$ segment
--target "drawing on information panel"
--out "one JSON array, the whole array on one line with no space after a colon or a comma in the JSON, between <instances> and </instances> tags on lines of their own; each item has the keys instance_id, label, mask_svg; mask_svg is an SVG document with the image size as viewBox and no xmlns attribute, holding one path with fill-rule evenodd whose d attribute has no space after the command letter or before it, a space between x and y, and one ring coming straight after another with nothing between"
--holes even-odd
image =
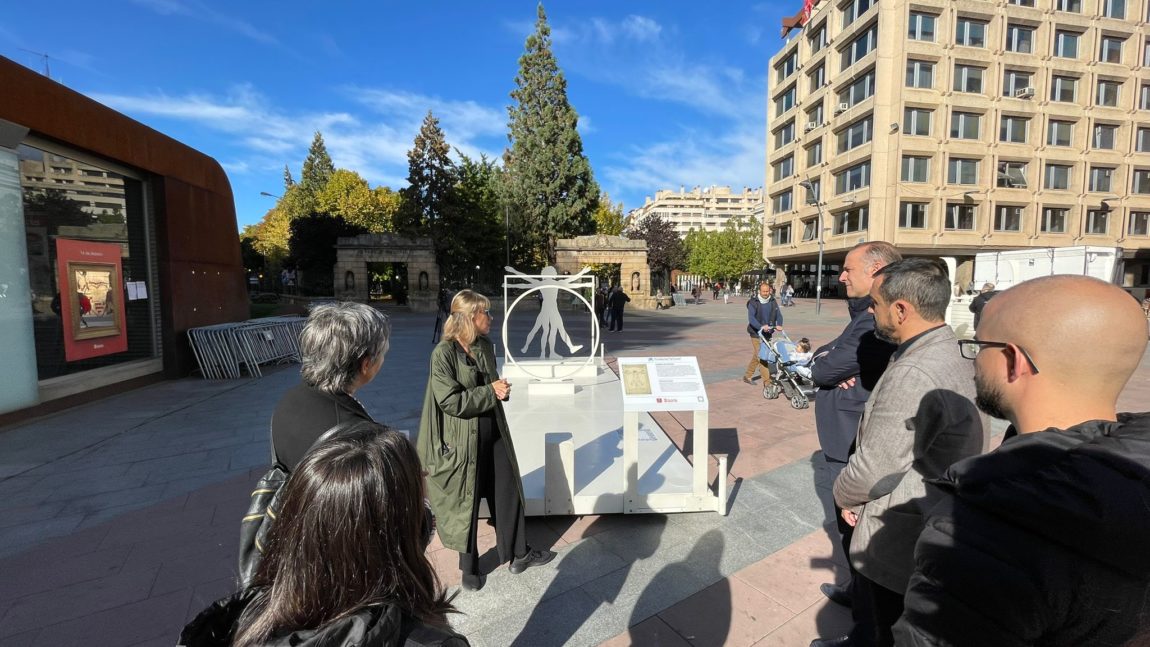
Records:
<instances>
[{"instance_id":1,"label":"drawing on information panel","mask_svg":"<svg viewBox=\"0 0 1150 647\"><path fill-rule=\"evenodd\" d=\"M574 343L567 332L561 315L558 308L558 285L570 284L581 278L587 270L570 277L557 278L557 270L552 265L542 268L543 279L533 279L510 267L504 268L509 272L517 275L527 282L520 287L540 287L541 307L533 327L529 333L520 352L526 353L532 344L537 332L540 338L540 359L559 359L564 357L555 351L557 338L561 338L571 353L577 353L584 345Z\"/></svg>"},{"instance_id":2,"label":"drawing on information panel","mask_svg":"<svg viewBox=\"0 0 1150 647\"><path fill-rule=\"evenodd\" d=\"M622 366L622 375L625 393L628 395L648 395L652 394L651 384L648 371L648 367L644 364L632 364Z\"/></svg>"}]
</instances>

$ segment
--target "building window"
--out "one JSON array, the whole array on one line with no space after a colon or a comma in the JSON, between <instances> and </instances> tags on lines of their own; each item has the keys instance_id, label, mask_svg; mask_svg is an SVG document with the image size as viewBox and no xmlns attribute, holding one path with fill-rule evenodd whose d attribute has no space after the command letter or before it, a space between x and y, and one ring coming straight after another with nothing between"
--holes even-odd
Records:
<instances>
[{"instance_id":1,"label":"building window","mask_svg":"<svg viewBox=\"0 0 1150 647\"><path fill-rule=\"evenodd\" d=\"M793 119L788 122L775 133L775 144L777 149L793 142L795 138L795 123Z\"/></svg>"},{"instance_id":2,"label":"building window","mask_svg":"<svg viewBox=\"0 0 1150 647\"><path fill-rule=\"evenodd\" d=\"M1099 59L1101 62L1114 63L1121 63L1124 39L1112 36L1102 36L1100 43L1100 48Z\"/></svg>"},{"instance_id":3,"label":"building window","mask_svg":"<svg viewBox=\"0 0 1150 647\"><path fill-rule=\"evenodd\" d=\"M788 190L772 197L772 213L779 213L789 211L792 209L793 201L793 194L792 190Z\"/></svg>"},{"instance_id":4,"label":"building window","mask_svg":"<svg viewBox=\"0 0 1150 647\"><path fill-rule=\"evenodd\" d=\"M797 91L796 86L792 85L776 98L775 103L776 114L782 114L788 111L794 107L796 101Z\"/></svg>"},{"instance_id":5,"label":"building window","mask_svg":"<svg viewBox=\"0 0 1150 647\"><path fill-rule=\"evenodd\" d=\"M1040 224L1040 231L1044 233L1065 233L1068 213L1069 209L1048 207L1042 210L1042 216Z\"/></svg>"},{"instance_id":6,"label":"building window","mask_svg":"<svg viewBox=\"0 0 1150 647\"><path fill-rule=\"evenodd\" d=\"M1131 212L1128 228L1128 235L1136 235L1143 236L1150 235L1150 212Z\"/></svg>"},{"instance_id":7,"label":"building window","mask_svg":"<svg viewBox=\"0 0 1150 647\"><path fill-rule=\"evenodd\" d=\"M776 83L781 82L793 75L797 69L798 57L797 49L789 54L781 63L776 66Z\"/></svg>"},{"instance_id":8,"label":"building window","mask_svg":"<svg viewBox=\"0 0 1150 647\"><path fill-rule=\"evenodd\" d=\"M906 108L904 114L903 133L909 135L929 136L931 133L931 124L932 110L920 108Z\"/></svg>"},{"instance_id":9,"label":"building window","mask_svg":"<svg viewBox=\"0 0 1150 647\"><path fill-rule=\"evenodd\" d=\"M1028 138L1028 129L1029 119L1024 117L1012 116L1004 115L1001 120L999 140L1003 142L1020 143L1026 143Z\"/></svg>"},{"instance_id":10,"label":"building window","mask_svg":"<svg viewBox=\"0 0 1150 647\"><path fill-rule=\"evenodd\" d=\"M864 188L870 186L870 162L869 160L839 172L835 175L836 187L836 194L839 194Z\"/></svg>"},{"instance_id":11,"label":"building window","mask_svg":"<svg viewBox=\"0 0 1150 647\"><path fill-rule=\"evenodd\" d=\"M1078 79L1074 77L1058 76L1052 76L1051 92L1050 97L1051 101L1066 102L1072 102L1076 101L1076 92Z\"/></svg>"},{"instance_id":12,"label":"building window","mask_svg":"<svg viewBox=\"0 0 1150 647\"><path fill-rule=\"evenodd\" d=\"M976 208L974 204L950 203L947 205L944 226L945 230L956 230L967 231L975 229L976 217Z\"/></svg>"},{"instance_id":13,"label":"building window","mask_svg":"<svg viewBox=\"0 0 1150 647\"><path fill-rule=\"evenodd\" d=\"M806 113L806 117L808 124L808 129L810 124L814 124L816 127L824 122L824 104L821 100L815 104L814 108Z\"/></svg>"},{"instance_id":14,"label":"building window","mask_svg":"<svg viewBox=\"0 0 1150 647\"><path fill-rule=\"evenodd\" d=\"M1053 55L1057 57L1070 58L1077 58L1079 41L1081 34L1074 32L1060 30L1056 31L1054 49Z\"/></svg>"},{"instance_id":15,"label":"building window","mask_svg":"<svg viewBox=\"0 0 1150 647\"><path fill-rule=\"evenodd\" d=\"M973 19L960 17L957 22L956 37L955 41L957 45L976 47L985 47L985 36L987 23Z\"/></svg>"},{"instance_id":16,"label":"building window","mask_svg":"<svg viewBox=\"0 0 1150 647\"><path fill-rule=\"evenodd\" d=\"M1057 11L1069 13L1082 13L1082 0L1055 0L1055 7Z\"/></svg>"},{"instance_id":17,"label":"building window","mask_svg":"<svg viewBox=\"0 0 1150 647\"><path fill-rule=\"evenodd\" d=\"M1146 67L1150 65L1150 40L1146 40L1143 49L1142 66Z\"/></svg>"},{"instance_id":18,"label":"building window","mask_svg":"<svg viewBox=\"0 0 1150 647\"><path fill-rule=\"evenodd\" d=\"M954 111L952 114L950 137L958 139L979 139L980 133L981 115L974 113Z\"/></svg>"},{"instance_id":19,"label":"building window","mask_svg":"<svg viewBox=\"0 0 1150 647\"><path fill-rule=\"evenodd\" d=\"M852 0L842 9L843 19L842 27L845 28L856 20L875 4L878 0Z\"/></svg>"},{"instance_id":20,"label":"building window","mask_svg":"<svg viewBox=\"0 0 1150 647\"><path fill-rule=\"evenodd\" d=\"M1120 82L1099 80L1097 84L1096 105L1107 107L1116 107L1119 101L1120 89Z\"/></svg>"},{"instance_id":21,"label":"building window","mask_svg":"<svg viewBox=\"0 0 1150 647\"><path fill-rule=\"evenodd\" d=\"M1044 189L1055 190L1068 190L1070 186L1071 166L1059 164L1047 164L1045 168L1044 185Z\"/></svg>"},{"instance_id":22,"label":"building window","mask_svg":"<svg viewBox=\"0 0 1150 647\"><path fill-rule=\"evenodd\" d=\"M809 74L810 84L810 91L813 92L819 89L826 83L825 72L825 64L820 64Z\"/></svg>"},{"instance_id":23,"label":"building window","mask_svg":"<svg viewBox=\"0 0 1150 647\"><path fill-rule=\"evenodd\" d=\"M1139 102L1139 109L1144 110L1150 110L1150 85L1145 84L1140 87Z\"/></svg>"},{"instance_id":24,"label":"building window","mask_svg":"<svg viewBox=\"0 0 1150 647\"><path fill-rule=\"evenodd\" d=\"M774 181L777 182L783 179L793 176L794 172L794 159L793 155L788 155L774 165Z\"/></svg>"},{"instance_id":25,"label":"building window","mask_svg":"<svg viewBox=\"0 0 1150 647\"><path fill-rule=\"evenodd\" d=\"M1033 42L1034 30L1033 28L1020 25L1011 24L1007 26L1006 41L1006 50L1011 52L1022 53L1033 53Z\"/></svg>"},{"instance_id":26,"label":"building window","mask_svg":"<svg viewBox=\"0 0 1150 647\"><path fill-rule=\"evenodd\" d=\"M819 164L823 161L822 144L821 138L811 146L807 148L807 166L810 167Z\"/></svg>"},{"instance_id":27,"label":"building window","mask_svg":"<svg viewBox=\"0 0 1150 647\"><path fill-rule=\"evenodd\" d=\"M1049 127L1047 144L1053 146L1070 146L1072 141L1073 131L1073 122L1051 120L1049 123Z\"/></svg>"},{"instance_id":28,"label":"building window","mask_svg":"<svg viewBox=\"0 0 1150 647\"><path fill-rule=\"evenodd\" d=\"M856 79L839 94L839 103L846 103L852 107L856 104L868 98L873 95L875 87L875 70L872 68L864 74L860 76Z\"/></svg>"},{"instance_id":29,"label":"building window","mask_svg":"<svg viewBox=\"0 0 1150 647\"><path fill-rule=\"evenodd\" d=\"M1116 135L1118 127L1114 125L1102 124L1096 124L1093 132L1092 143L1092 148L1103 150L1113 150L1115 146Z\"/></svg>"},{"instance_id":30,"label":"building window","mask_svg":"<svg viewBox=\"0 0 1150 647\"><path fill-rule=\"evenodd\" d=\"M1139 127L1136 132L1135 148L1136 152L1150 152L1150 128L1146 127Z\"/></svg>"},{"instance_id":31,"label":"building window","mask_svg":"<svg viewBox=\"0 0 1150 647\"><path fill-rule=\"evenodd\" d=\"M877 46L877 23L849 43L842 56L842 63L841 70L845 70L863 58Z\"/></svg>"},{"instance_id":32,"label":"building window","mask_svg":"<svg viewBox=\"0 0 1150 647\"><path fill-rule=\"evenodd\" d=\"M817 226L818 222L816 218L814 218L803 221L803 231L802 242L816 240L818 234L817 231Z\"/></svg>"},{"instance_id":33,"label":"building window","mask_svg":"<svg viewBox=\"0 0 1150 647\"><path fill-rule=\"evenodd\" d=\"M970 65L956 64L955 67L953 90L957 92L982 93L983 76L985 68Z\"/></svg>"},{"instance_id":34,"label":"building window","mask_svg":"<svg viewBox=\"0 0 1150 647\"><path fill-rule=\"evenodd\" d=\"M996 207L995 214L994 231L1015 232L1021 231L1021 225L1023 213L1023 207L1011 205L1000 205Z\"/></svg>"},{"instance_id":35,"label":"building window","mask_svg":"<svg viewBox=\"0 0 1150 647\"><path fill-rule=\"evenodd\" d=\"M973 185L978 183L978 174L979 160L974 159L956 158L950 158L948 166L948 181L950 184Z\"/></svg>"},{"instance_id":36,"label":"building window","mask_svg":"<svg viewBox=\"0 0 1150 647\"><path fill-rule=\"evenodd\" d=\"M862 145L870 141L872 136L872 118L868 117L852 124L838 133L838 145L837 152L842 153Z\"/></svg>"},{"instance_id":37,"label":"building window","mask_svg":"<svg viewBox=\"0 0 1150 647\"><path fill-rule=\"evenodd\" d=\"M1102 16L1117 19L1124 19L1126 15L1126 0L1102 0Z\"/></svg>"},{"instance_id":38,"label":"building window","mask_svg":"<svg viewBox=\"0 0 1150 647\"><path fill-rule=\"evenodd\" d=\"M899 227L906 229L922 229L926 228L927 218L927 203L909 202L903 202L900 207Z\"/></svg>"},{"instance_id":39,"label":"building window","mask_svg":"<svg viewBox=\"0 0 1150 647\"><path fill-rule=\"evenodd\" d=\"M788 245L790 242L791 224L786 224L786 225L774 228L772 231L772 235L771 239L774 246Z\"/></svg>"},{"instance_id":40,"label":"building window","mask_svg":"<svg viewBox=\"0 0 1150 647\"><path fill-rule=\"evenodd\" d=\"M1003 188L1026 188L1028 185L1026 178L1028 166L1027 162L1020 162L1008 161L999 163L998 168L996 182L996 186Z\"/></svg>"},{"instance_id":41,"label":"building window","mask_svg":"<svg viewBox=\"0 0 1150 647\"><path fill-rule=\"evenodd\" d=\"M1035 5L1035 0L1007 0L1008 4L1016 6L1029 7L1033 8Z\"/></svg>"},{"instance_id":42,"label":"building window","mask_svg":"<svg viewBox=\"0 0 1150 647\"><path fill-rule=\"evenodd\" d=\"M1133 181L1132 192L1139 194L1150 194L1150 170L1144 169L1135 169L1133 172Z\"/></svg>"},{"instance_id":43,"label":"building window","mask_svg":"<svg viewBox=\"0 0 1150 647\"><path fill-rule=\"evenodd\" d=\"M826 26L823 24L818 27L811 35L810 42L812 54L821 51L827 44Z\"/></svg>"},{"instance_id":44,"label":"building window","mask_svg":"<svg viewBox=\"0 0 1150 647\"><path fill-rule=\"evenodd\" d=\"M1023 71L1006 69L1004 73L1003 96L1015 97L1025 93L1028 89L1033 94L1033 87L1031 81L1032 77L1031 73Z\"/></svg>"},{"instance_id":45,"label":"building window","mask_svg":"<svg viewBox=\"0 0 1150 647\"><path fill-rule=\"evenodd\" d=\"M1093 167L1090 169L1089 186L1089 191L1094 192L1111 192L1112 182L1115 169L1103 167Z\"/></svg>"},{"instance_id":46,"label":"building window","mask_svg":"<svg viewBox=\"0 0 1150 647\"><path fill-rule=\"evenodd\" d=\"M928 89L933 87L933 73L934 63L927 61L908 59L906 75L906 87Z\"/></svg>"},{"instance_id":47,"label":"building window","mask_svg":"<svg viewBox=\"0 0 1150 647\"><path fill-rule=\"evenodd\" d=\"M1088 210L1085 229L1085 234L1102 235L1106 235L1108 232L1109 218L1110 210L1099 209L1097 210Z\"/></svg>"},{"instance_id":48,"label":"building window","mask_svg":"<svg viewBox=\"0 0 1150 647\"><path fill-rule=\"evenodd\" d=\"M854 232L863 231L868 228L869 210L868 206L865 205L835 214L834 219L834 234L839 235Z\"/></svg>"},{"instance_id":49,"label":"building window","mask_svg":"<svg viewBox=\"0 0 1150 647\"><path fill-rule=\"evenodd\" d=\"M935 28L936 16L932 14L911 11L909 16L908 29L908 39L913 40L932 42L935 40Z\"/></svg>"},{"instance_id":50,"label":"building window","mask_svg":"<svg viewBox=\"0 0 1150 647\"><path fill-rule=\"evenodd\" d=\"M930 157L916 156L902 156L901 180L904 182L911 182L924 183L929 181L929 173Z\"/></svg>"},{"instance_id":51,"label":"building window","mask_svg":"<svg viewBox=\"0 0 1150 647\"><path fill-rule=\"evenodd\" d=\"M814 205L818 203L821 197L821 179L810 180L811 188L805 190L806 197L805 200L806 204L810 205Z\"/></svg>"}]
</instances>

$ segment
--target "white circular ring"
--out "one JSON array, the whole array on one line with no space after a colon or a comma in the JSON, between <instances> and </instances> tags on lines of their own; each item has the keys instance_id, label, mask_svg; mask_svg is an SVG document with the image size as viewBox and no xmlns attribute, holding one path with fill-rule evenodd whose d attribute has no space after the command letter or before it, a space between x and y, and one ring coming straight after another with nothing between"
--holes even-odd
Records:
<instances>
[{"instance_id":1,"label":"white circular ring","mask_svg":"<svg viewBox=\"0 0 1150 647\"><path fill-rule=\"evenodd\" d=\"M600 328L592 306L583 295L568 286L556 285L541 285L528 288L521 295L515 299L506 311L502 334L502 339L507 359L510 364L533 378L541 380L562 379L575 375L584 367L590 364L594 359L596 350L599 345ZM508 338L509 322L513 311L520 301L531 293L540 291L543 289L552 289L563 290L570 293L580 299L587 307L592 320L592 342L589 354L582 364L574 366L570 372L565 372L561 375L541 376L520 365L516 360L511 350ZM545 339L540 341L545 344Z\"/></svg>"}]
</instances>

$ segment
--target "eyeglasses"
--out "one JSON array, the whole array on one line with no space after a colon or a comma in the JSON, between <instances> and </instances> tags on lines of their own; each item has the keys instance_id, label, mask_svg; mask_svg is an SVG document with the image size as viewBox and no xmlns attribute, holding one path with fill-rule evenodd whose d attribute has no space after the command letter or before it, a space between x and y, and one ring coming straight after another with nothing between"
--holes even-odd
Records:
<instances>
[{"instance_id":1,"label":"eyeglasses","mask_svg":"<svg viewBox=\"0 0 1150 647\"><path fill-rule=\"evenodd\" d=\"M1030 365L1034 373L1038 374L1039 370L1028 352L1019 345L1005 342L999 342L970 339L958 340L960 353L965 359L974 360L984 347L1001 348L1007 348L1012 347L1017 348Z\"/></svg>"}]
</instances>

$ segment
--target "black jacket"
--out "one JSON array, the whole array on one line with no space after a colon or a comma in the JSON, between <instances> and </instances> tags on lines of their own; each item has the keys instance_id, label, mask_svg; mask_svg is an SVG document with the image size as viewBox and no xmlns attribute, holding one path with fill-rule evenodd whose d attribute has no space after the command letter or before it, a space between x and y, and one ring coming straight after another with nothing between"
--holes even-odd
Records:
<instances>
[{"instance_id":1,"label":"black jacket","mask_svg":"<svg viewBox=\"0 0 1150 647\"><path fill-rule=\"evenodd\" d=\"M973 325L976 330L981 320L981 314L988 301L998 293L997 291L988 291L975 296L968 308L974 315Z\"/></svg>"},{"instance_id":2,"label":"black jacket","mask_svg":"<svg viewBox=\"0 0 1150 647\"><path fill-rule=\"evenodd\" d=\"M916 567L905 601L905 611L894 631L899 645L946 645L1045 646L1124 645L1138 632L1150 628L1150 413L1120 414L1118 422L1090 421L1065 430L1051 430L1009 437L996 452L958 462L931 489L939 502L928 513L926 527L916 546Z\"/></svg>"},{"instance_id":3,"label":"black jacket","mask_svg":"<svg viewBox=\"0 0 1150 647\"><path fill-rule=\"evenodd\" d=\"M272 443L281 463L292 472L319 435L338 424L358 419L373 421L371 417L356 399L346 394L329 394L302 383L287 392L278 403L272 417L271 432Z\"/></svg>"},{"instance_id":4,"label":"black jacket","mask_svg":"<svg viewBox=\"0 0 1150 647\"><path fill-rule=\"evenodd\" d=\"M470 644L464 637L444 628L433 627L405 615L398 607L388 604L380 604L365 608L351 615L332 622L317 630L301 630L277 637L265 644L272 647L466 647ZM238 619L255 594L255 590L250 589L217 601L199 614L181 633L179 647L227 647L231 645Z\"/></svg>"},{"instance_id":5,"label":"black jacket","mask_svg":"<svg viewBox=\"0 0 1150 647\"><path fill-rule=\"evenodd\" d=\"M875 323L874 316L867 311L871 303L870 296L851 300L848 304L852 319L837 339L815 351L816 360L812 369L812 381L820 388L816 395L815 406L816 428L822 450L826 457L841 462L847 462L869 394L888 365L896 346L877 338L874 333ZM852 377L857 377L855 385L847 389L838 388L838 384Z\"/></svg>"},{"instance_id":6,"label":"black jacket","mask_svg":"<svg viewBox=\"0 0 1150 647\"><path fill-rule=\"evenodd\" d=\"M616 290L608 296L607 303L607 307L617 312L622 312L626 303L630 302L631 300L628 295L621 290Z\"/></svg>"},{"instance_id":7,"label":"black jacket","mask_svg":"<svg viewBox=\"0 0 1150 647\"><path fill-rule=\"evenodd\" d=\"M773 327L783 325L783 317L777 301L773 296L768 299L766 303L761 303L755 294L747 301L748 320L747 331L750 337L757 337L764 324ZM772 335L768 332L763 334L769 339Z\"/></svg>"}]
</instances>

